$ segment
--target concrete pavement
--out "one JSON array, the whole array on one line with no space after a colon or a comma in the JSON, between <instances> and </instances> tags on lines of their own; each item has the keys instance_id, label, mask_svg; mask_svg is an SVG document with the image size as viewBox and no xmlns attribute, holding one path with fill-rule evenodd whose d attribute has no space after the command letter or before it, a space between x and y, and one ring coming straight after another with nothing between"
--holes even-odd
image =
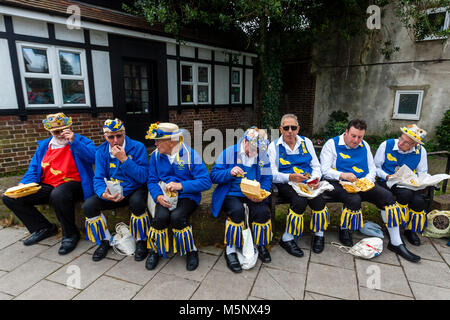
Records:
<instances>
[{"instance_id":1,"label":"concrete pavement","mask_svg":"<svg viewBox=\"0 0 450 320\"><path fill-rule=\"evenodd\" d=\"M338 299L359 300L378 299L387 300L437 300L450 299L450 249L447 245L447 239L434 239L422 238L422 244L419 248L408 244L409 249L423 258L418 264L408 262L386 249L386 239L383 254L371 260L363 260L341 252L329 242L338 241L337 232L332 230L325 233L326 245L324 252L315 255L310 249L311 235L305 234L299 243L306 255L301 258L291 257L279 245L274 244L271 249L272 262L264 265L259 261L253 269L235 275L227 269L222 249L213 247L199 248L200 265L196 271L188 272L185 268L185 258L172 255L166 259L162 259L154 271L145 270L145 261L135 262L133 257L119 256L111 250L106 259L94 263L91 258L95 246L83 239L72 253L62 256L57 253L61 240L57 235L29 248L21 242L29 235L25 228L18 227L0 228L0 300L22 299L87 300L176 300L319 300ZM362 234L354 232L354 241L363 238Z\"/></svg>"}]
</instances>

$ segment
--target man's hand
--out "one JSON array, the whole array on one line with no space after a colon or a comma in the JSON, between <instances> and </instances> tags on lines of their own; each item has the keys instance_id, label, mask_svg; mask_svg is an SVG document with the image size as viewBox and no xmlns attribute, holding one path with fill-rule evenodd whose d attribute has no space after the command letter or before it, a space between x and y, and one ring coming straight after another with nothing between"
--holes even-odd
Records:
<instances>
[{"instance_id":1,"label":"man's hand","mask_svg":"<svg viewBox=\"0 0 450 320\"><path fill-rule=\"evenodd\" d=\"M313 184L308 184L308 186L310 186L313 190L314 188L314 190L319 188L320 184L320 181L317 182Z\"/></svg>"},{"instance_id":2,"label":"man's hand","mask_svg":"<svg viewBox=\"0 0 450 320\"><path fill-rule=\"evenodd\" d=\"M170 203L166 198L164 195L159 195L156 200L160 205L166 208L171 208L171 204Z\"/></svg>"},{"instance_id":3,"label":"man's hand","mask_svg":"<svg viewBox=\"0 0 450 320\"><path fill-rule=\"evenodd\" d=\"M387 175L385 180L388 181L391 176L392 175Z\"/></svg>"},{"instance_id":4,"label":"man's hand","mask_svg":"<svg viewBox=\"0 0 450 320\"><path fill-rule=\"evenodd\" d=\"M237 166L233 167L230 171L230 174L233 176L244 176L245 172L243 171L241 167Z\"/></svg>"},{"instance_id":5,"label":"man's hand","mask_svg":"<svg viewBox=\"0 0 450 320\"><path fill-rule=\"evenodd\" d=\"M127 160L127 156L124 149L120 146L118 145L116 145L112 147L111 150L112 155L118 159L122 163L126 161Z\"/></svg>"},{"instance_id":6,"label":"man's hand","mask_svg":"<svg viewBox=\"0 0 450 320\"><path fill-rule=\"evenodd\" d=\"M295 173L293 173L289 175L289 180L295 182L295 183L299 183L301 182L309 179L308 177L303 175L304 174Z\"/></svg>"},{"instance_id":7,"label":"man's hand","mask_svg":"<svg viewBox=\"0 0 450 320\"><path fill-rule=\"evenodd\" d=\"M166 184L166 190L169 191L173 192L174 191L178 191L182 190L182 185L181 183L173 182L168 182L170 183Z\"/></svg>"},{"instance_id":8,"label":"man's hand","mask_svg":"<svg viewBox=\"0 0 450 320\"><path fill-rule=\"evenodd\" d=\"M353 173L341 173L340 178L342 180L346 180L350 182L354 182L358 179L357 178Z\"/></svg>"},{"instance_id":9,"label":"man's hand","mask_svg":"<svg viewBox=\"0 0 450 320\"><path fill-rule=\"evenodd\" d=\"M72 131L68 128L67 128L62 131L62 134L66 140L70 143L73 143L74 139L74 135L73 131Z\"/></svg>"},{"instance_id":10,"label":"man's hand","mask_svg":"<svg viewBox=\"0 0 450 320\"><path fill-rule=\"evenodd\" d=\"M253 202L258 203L262 202L264 200L256 198L249 196L246 197Z\"/></svg>"},{"instance_id":11,"label":"man's hand","mask_svg":"<svg viewBox=\"0 0 450 320\"><path fill-rule=\"evenodd\" d=\"M119 202L123 200L124 198L123 196L119 196L119 194L117 193L113 195L110 193L108 188L106 188L104 193L102 194L102 198L108 200L115 202Z\"/></svg>"}]
</instances>

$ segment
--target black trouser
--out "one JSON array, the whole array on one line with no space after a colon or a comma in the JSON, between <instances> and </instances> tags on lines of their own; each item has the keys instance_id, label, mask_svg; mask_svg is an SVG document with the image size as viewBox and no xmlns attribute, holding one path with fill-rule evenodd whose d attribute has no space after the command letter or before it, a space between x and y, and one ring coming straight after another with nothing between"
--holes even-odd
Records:
<instances>
[{"instance_id":1,"label":"black trouser","mask_svg":"<svg viewBox=\"0 0 450 320\"><path fill-rule=\"evenodd\" d=\"M136 216L140 216L146 213L147 207L147 198L148 192L146 186L142 186L134 191L134 192L125 197L122 201L118 202L108 201L98 197L97 195L93 195L85 201L82 207L84 214L87 218L92 218L96 217L100 215L102 210L110 210L126 206L129 206L131 212Z\"/></svg>"},{"instance_id":2,"label":"black trouser","mask_svg":"<svg viewBox=\"0 0 450 320\"><path fill-rule=\"evenodd\" d=\"M38 204L50 204L54 209L57 217L61 225L63 237L69 237L73 236L79 232L75 224L75 202L83 199L83 191L80 182L71 181L61 184L55 188L49 185L40 183L41 189L36 193L20 198L14 199L3 196L3 202L23 223L27 228L30 233L32 233L43 228L47 228L51 227L51 223L34 207Z\"/></svg>"},{"instance_id":3,"label":"black trouser","mask_svg":"<svg viewBox=\"0 0 450 320\"><path fill-rule=\"evenodd\" d=\"M310 206L311 210L318 211L322 211L325 207L326 203L321 195L311 199L301 196L295 191L291 185L287 184L276 184L279 192L278 193L282 198L286 202L290 203L290 208L297 214L302 214L305 210L308 205Z\"/></svg>"},{"instance_id":4,"label":"black trouser","mask_svg":"<svg viewBox=\"0 0 450 320\"><path fill-rule=\"evenodd\" d=\"M361 210L361 202L366 201L376 205L380 210L384 210L385 206L391 205L395 204L395 199L393 195L390 191L385 189L377 184L372 189L365 192L349 193L340 185L338 181L332 180L328 180L334 187L334 191L327 191L327 195L331 197L333 201L341 202L345 208L355 211Z\"/></svg>"},{"instance_id":5,"label":"black trouser","mask_svg":"<svg viewBox=\"0 0 450 320\"><path fill-rule=\"evenodd\" d=\"M271 217L270 212L268 206L267 200L263 200L262 202L253 202L246 197L227 196L224 200L223 204L223 208L226 212L228 217L233 221L231 222L238 224L245 220L245 211L243 203L247 203L249 210L249 221L250 225L253 222L262 224L267 222Z\"/></svg>"},{"instance_id":6,"label":"black trouser","mask_svg":"<svg viewBox=\"0 0 450 320\"><path fill-rule=\"evenodd\" d=\"M181 230L189 226L189 218L190 216L198 206L194 200L186 198L181 198L183 199L178 199L177 206L172 212L169 209L162 206L158 203L156 203L155 210L155 217L151 219L151 226L157 230L162 230L168 228L171 223L173 229Z\"/></svg>"},{"instance_id":7,"label":"black trouser","mask_svg":"<svg viewBox=\"0 0 450 320\"><path fill-rule=\"evenodd\" d=\"M416 191L405 188L399 187L396 184L389 189L385 181L381 182L378 182L382 187L392 192L395 196L398 203L402 205L408 205L410 209L411 209L417 212L421 212L425 210L426 204L425 198L423 194L423 190Z\"/></svg>"}]
</instances>

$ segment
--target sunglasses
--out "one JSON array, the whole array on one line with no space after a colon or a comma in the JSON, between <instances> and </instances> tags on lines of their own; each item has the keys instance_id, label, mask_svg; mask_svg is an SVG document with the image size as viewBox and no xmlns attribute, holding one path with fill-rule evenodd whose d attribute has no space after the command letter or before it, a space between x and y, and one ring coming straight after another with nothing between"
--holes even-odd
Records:
<instances>
[{"instance_id":1,"label":"sunglasses","mask_svg":"<svg viewBox=\"0 0 450 320\"><path fill-rule=\"evenodd\" d=\"M109 135L105 137L109 140L114 140L114 138L121 139L123 136L123 134L119 134L115 135Z\"/></svg>"},{"instance_id":2,"label":"sunglasses","mask_svg":"<svg viewBox=\"0 0 450 320\"><path fill-rule=\"evenodd\" d=\"M290 126L284 126L281 128L285 131L289 131L289 127L292 131L296 131L298 128L298 126L292 125Z\"/></svg>"},{"instance_id":3,"label":"sunglasses","mask_svg":"<svg viewBox=\"0 0 450 320\"><path fill-rule=\"evenodd\" d=\"M61 134L63 131L64 130L53 130L52 133L53 134L57 136Z\"/></svg>"}]
</instances>

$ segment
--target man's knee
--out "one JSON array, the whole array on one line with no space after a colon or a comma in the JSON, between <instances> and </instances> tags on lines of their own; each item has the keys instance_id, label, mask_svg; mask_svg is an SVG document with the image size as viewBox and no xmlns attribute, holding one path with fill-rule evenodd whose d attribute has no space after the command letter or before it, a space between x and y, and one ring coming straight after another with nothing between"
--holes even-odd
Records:
<instances>
[{"instance_id":1,"label":"man's knee","mask_svg":"<svg viewBox=\"0 0 450 320\"><path fill-rule=\"evenodd\" d=\"M348 208L348 209L356 211L361 209L361 201L362 203L360 196L356 194L351 194L353 195L349 195L344 199L343 203L344 207Z\"/></svg>"},{"instance_id":2,"label":"man's knee","mask_svg":"<svg viewBox=\"0 0 450 320\"><path fill-rule=\"evenodd\" d=\"M399 203L403 205L405 205L409 203L412 199L414 195L414 192L411 190L404 188L397 188L393 193L395 194L396 200Z\"/></svg>"},{"instance_id":3,"label":"man's knee","mask_svg":"<svg viewBox=\"0 0 450 320\"><path fill-rule=\"evenodd\" d=\"M302 214L305 210L307 206L307 199L299 196L296 196L296 197L292 199L291 206L292 210L296 213L298 214Z\"/></svg>"},{"instance_id":4,"label":"man's knee","mask_svg":"<svg viewBox=\"0 0 450 320\"><path fill-rule=\"evenodd\" d=\"M243 205L242 204L238 206L235 206L228 211L228 215L232 221L232 222L237 223L241 223L244 219L245 213Z\"/></svg>"}]
</instances>

